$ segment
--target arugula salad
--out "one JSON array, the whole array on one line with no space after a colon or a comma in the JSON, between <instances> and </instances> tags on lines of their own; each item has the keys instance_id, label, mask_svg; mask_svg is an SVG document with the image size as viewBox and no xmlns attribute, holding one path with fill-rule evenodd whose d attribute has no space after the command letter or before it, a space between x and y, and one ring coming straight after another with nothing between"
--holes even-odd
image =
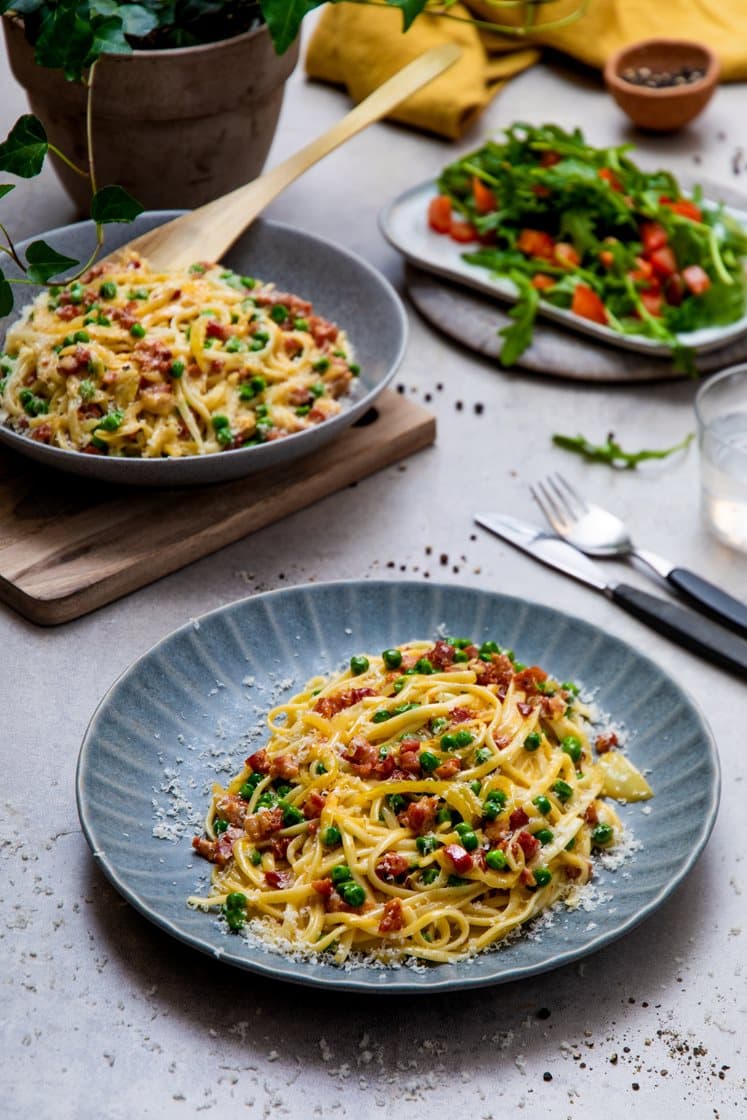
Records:
<instances>
[{"instance_id":1,"label":"arugula salad","mask_svg":"<svg viewBox=\"0 0 747 1120\"><path fill-rule=\"evenodd\" d=\"M506 130L504 142L490 141L474 152L445 167L438 180L439 194L429 203L428 220L431 229L471 248L463 254L464 260L514 282L520 297L510 313L513 323L499 333L504 337L500 361L510 366L530 344L540 299L624 334L639 334L668 344L680 368L692 367L692 354L677 336L701 328L729 324L746 312L745 264L747 231L720 206L704 205L700 189L686 198L670 171L642 171L628 155L630 145L600 149L587 144L580 129L568 133L558 126L515 124Z\"/></svg>"}]
</instances>

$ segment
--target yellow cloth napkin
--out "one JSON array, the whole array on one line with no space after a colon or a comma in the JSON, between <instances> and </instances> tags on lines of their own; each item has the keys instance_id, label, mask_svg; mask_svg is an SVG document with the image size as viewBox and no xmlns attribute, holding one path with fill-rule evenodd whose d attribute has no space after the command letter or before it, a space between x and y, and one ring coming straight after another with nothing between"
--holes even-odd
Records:
<instances>
[{"instance_id":1,"label":"yellow cloth napkin","mask_svg":"<svg viewBox=\"0 0 747 1120\"><path fill-rule=\"evenodd\" d=\"M534 64L541 55L535 44L552 46L591 66L601 68L609 55L621 47L642 39L661 36L695 40L710 46L719 57L724 80L747 80L747 0L609 0L592 0L581 18L559 29L542 27L579 7L580 0L560 0L541 9L530 47L525 40L480 30L472 24L421 14L406 34L402 32L402 16L398 9L347 3L328 4L321 13L306 54L306 68L310 77L345 86L356 103L404 65L437 43L454 40L463 48L461 60L390 114L393 119L457 140L511 76ZM490 0L467 0L448 9L451 15L482 20L499 26L519 22L519 15L510 9L492 7Z\"/></svg>"}]
</instances>

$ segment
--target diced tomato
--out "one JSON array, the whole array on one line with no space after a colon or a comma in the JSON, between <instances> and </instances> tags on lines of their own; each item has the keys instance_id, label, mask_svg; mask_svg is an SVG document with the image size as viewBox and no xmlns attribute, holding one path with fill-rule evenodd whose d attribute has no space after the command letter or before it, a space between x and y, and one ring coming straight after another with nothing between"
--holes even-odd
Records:
<instances>
[{"instance_id":1,"label":"diced tomato","mask_svg":"<svg viewBox=\"0 0 747 1120\"><path fill-rule=\"evenodd\" d=\"M660 196L659 201L660 203L669 207L673 212L697 222L701 222L703 217L701 209L692 201L687 199L681 199L674 201L666 196Z\"/></svg>"},{"instance_id":2,"label":"diced tomato","mask_svg":"<svg viewBox=\"0 0 747 1120\"><path fill-rule=\"evenodd\" d=\"M690 265L683 269L682 273L682 277L687 287L692 294L697 296L702 294L711 287L711 281L708 275L702 267L698 265Z\"/></svg>"},{"instance_id":3,"label":"diced tomato","mask_svg":"<svg viewBox=\"0 0 747 1120\"><path fill-rule=\"evenodd\" d=\"M663 298L660 291L645 291L640 293L640 297L644 307L653 316L659 317L661 315Z\"/></svg>"},{"instance_id":4,"label":"diced tomato","mask_svg":"<svg viewBox=\"0 0 747 1120\"><path fill-rule=\"evenodd\" d=\"M599 253L599 259L604 268L611 268L614 264L614 254L609 250L601 250Z\"/></svg>"},{"instance_id":5,"label":"diced tomato","mask_svg":"<svg viewBox=\"0 0 747 1120\"><path fill-rule=\"evenodd\" d=\"M555 244L554 252L555 260L564 267L577 267L580 263L580 258L575 248L571 243L563 242L559 242Z\"/></svg>"},{"instance_id":6,"label":"diced tomato","mask_svg":"<svg viewBox=\"0 0 747 1120\"><path fill-rule=\"evenodd\" d=\"M554 286L556 282L555 278L544 273L536 273L532 278L531 283L534 288L541 291L546 290Z\"/></svg>"},{"instance_id":7,"label":"diced tomato","mask_svg":"<svg viewBox=\"0 0 747 1120\"><path fill-rule=\"evenodd\" d=\"M526 228L521 230L516 243L518 248L527 255L553 261L555 245L553 238L547 232Z\"/></svg>"},{"instance_id":8,"label":"diced tomato","mask_svg":"<svg viewBox=\"0 0 747 1120\"><path fill-rule=\"evenodd\" d=\"M549 197L552 193L550 188L543 184L538 183L533 185L532 190L533 194L538 197Z\"/></svg>"},{"instance_id":9,"label":"diced tomato","mask_svg":"<svg viewBox=\"0 0 747 1120\"><path fill-rule=\"evenodd\" d=\"M449 232L452 239L460 243L468 243L479 239L477 231L470 223L460 220L452 220Z\"/></svg>"},{"instance_id":10,"label":"diced tomato","mask_svg":"<svg viewBox=\"0 0 747 1120\"><path fill-rule=\"evenodd\" d=\"M494 193L477 176L473 176L472 186L476 209L481 214L487 213L493 210L497 209L497 202Z\"/></svg>"},{"instance_id":11,"label":"diced tomato","mask_svg":"<svg viewBox=\"0 0 747 1120\"><path fill-rule=\"evenodd\" d=\"M613 190L618 191L622 189L619 181L612 170L608 168L600 168L598 171L598 177L607 182Z\"/></svg>"},{"instance_id":12,"label":"diced tomato","mask_svg":"<svg viewBox=\"0 0 747 1120\"><path fill-rule=\"evenodd\" d=\"M653 277L654 271L651 262L642 257L635 258L637 268L629 273L630 277L635 281L645 281L649 280Z\"/></svg>"},{"instance_id":13,"label":"diced tomato","mask_svg":"<svg viewBox=\"0 0 747 1120\"><path fill-rule=\"evenodd\" d=\"M685 284L681 275L677 272L665 282L664 290L666 299L669 304L673 306L679 306L685 295Z\"/></svg>"},{"instance_id":14,"label":"diced tomato","mask_svg":"<svg viewBox=\"0 0 747 1120\"><path fill-rule=\"evenodd\" d=\"M671 276L677 272L677 263L673 250L667 245L666 245L652 252L648 257L655 273L659 277L665 279Z\"/></svg>"},{"instance_id":15,"label":"diced tomato","mask_svg":"<svg viewBox=\"0 0 747 1120\"><path fill-rule=\"evenodd\" d=\"M577 315L601 324L607 324L607 314L603 302L593 289L583 284L578 284L574 290L571 309Z\"/></svg>"},{"instance_id":16,"label":"diced tomato","mask_svg":"<svg viewBox=\"0 0 747 1120\"><path fill-rule=\"evenodd\" d=\"M560 162L562 158L559 153L551 150L547 150L542 153L540 157L540 166L546 168L551 167Z\"/></svg>"},{"instance_id":17,"label":"diced tomato","mask_svg":"<svg viewBox=\"0 0 747 1120\"><path fill-rule=\"evenodd\" d=\"M660 223L653 221L643 221L640 227L640 233L644 251L644 255L648 256L653 252L661 248L667 244L668 238L667 232Z\"/></svg>"},{"instance_id":18,"label":"diced tomato","mask_svg":"<svg viewBox=\"0 0 747 1120\"><path fill-rule=\"evenodd\" d=\"M450 198L447 196L439 195L430 200L428 211L428 222L430 226L435 232L442 233L449 233L452 221L452 206Z\"/></svg>"}]
</instances>

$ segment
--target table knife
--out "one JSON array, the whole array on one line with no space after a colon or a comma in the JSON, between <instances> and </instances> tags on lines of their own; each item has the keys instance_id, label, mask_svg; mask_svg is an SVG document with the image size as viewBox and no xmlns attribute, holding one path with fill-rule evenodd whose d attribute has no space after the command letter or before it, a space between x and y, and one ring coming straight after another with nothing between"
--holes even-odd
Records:
<instances>
[{"instance_id":1,"label":"table knife","mask_svg":"<svg viewBox=\"0 0 747 1120\"><path fill-rule=\"evenodd\" d=\"M610 581L600 567L573 546L534 524L504 515L486 513L474 515L478 524L549 566L567 574L601 592L629 613L679 644L720 666L747 678L747 642L713 622L665 599L648 593L626 583Z\"/></svg>"}]
</instances>

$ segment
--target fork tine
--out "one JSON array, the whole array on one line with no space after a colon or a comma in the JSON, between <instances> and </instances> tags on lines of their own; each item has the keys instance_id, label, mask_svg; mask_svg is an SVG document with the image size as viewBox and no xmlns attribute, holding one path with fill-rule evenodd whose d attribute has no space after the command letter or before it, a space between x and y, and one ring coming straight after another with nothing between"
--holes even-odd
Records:
<instances>
[{"instance_id":1,"label":"fork tine","mask_svg":"<svg viewBox=\"0 0 747 1120\"><path fill-rule=\"evenodd\" d=\"M587 512L589 508L588 504L584 498L574 489L564 476L556 471L555 477L556 481L564 489L566 493L576 504L580 513Z\"/></svg>"},{"instance_id":2,"label":"fork tine","mask_svg":"<svg viewBox=\"0 0 747 1120\"><path fill-rule=\"evenodd\" d=\"M556 533L562 535L568 530L568 525L561 509L544 483L541 481L530 487L530 492L547 520Z\"/></svg>"}]
</instances>

